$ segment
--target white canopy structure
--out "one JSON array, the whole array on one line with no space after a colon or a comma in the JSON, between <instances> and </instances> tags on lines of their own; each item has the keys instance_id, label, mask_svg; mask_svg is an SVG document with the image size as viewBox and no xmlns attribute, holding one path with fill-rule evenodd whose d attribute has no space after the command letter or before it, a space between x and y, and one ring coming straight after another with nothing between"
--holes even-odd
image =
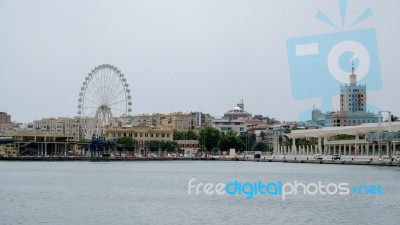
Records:
<instances>
[{"instance_id":1,"label":"white canopy structure","mask_svg":"<svg viewBox=\"0 0 400 225\"><path fill-rule=\"evenodd\" d=\"M289 138L294 139L309 137L321 138L324 137L330 137L341 134L354 135L360 135L382 131L383 132L387 131L391 132L400 130L400 122L386 122L381 124L379 127L379 123L367 123L355 126L337 127L326 127L321 129L303 130L292 130L292 133L286 134Z\"/></svg>"}]
</instances>

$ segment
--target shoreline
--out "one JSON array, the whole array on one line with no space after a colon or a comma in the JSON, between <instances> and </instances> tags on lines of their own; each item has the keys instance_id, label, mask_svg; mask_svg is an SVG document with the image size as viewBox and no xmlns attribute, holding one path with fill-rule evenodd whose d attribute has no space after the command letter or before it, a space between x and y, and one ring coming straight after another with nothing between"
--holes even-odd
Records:
<instances>
[{"instance_id":1,"label":"shoreline","mask_svg":"<svg viewBox=\"0 0 400 225\"><path fill-rule=\"evenodd\" d=\"M237 158L216 158L212 157L206 158L186 158L182 157L170 158L136 158L114 157L0 157L0 161L17 161L21 162L25 161L34 162L60 162L71 161L94 162L113 162L146 161L237 161L256 162L291 163L298 163L319 164L352 165L359 165L382 166L396 166L400 167L400 161L396 160L393 161L388 159L384 160L331 160L298 159L296 158L278 158L280 159L272 158L249 159Z\"/></svg>"}]
</instances>

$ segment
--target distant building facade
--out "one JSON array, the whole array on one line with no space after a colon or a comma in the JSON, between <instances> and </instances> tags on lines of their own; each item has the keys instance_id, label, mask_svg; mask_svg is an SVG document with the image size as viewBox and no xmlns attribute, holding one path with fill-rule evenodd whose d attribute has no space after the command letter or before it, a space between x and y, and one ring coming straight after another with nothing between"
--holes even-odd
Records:
<instances>
[{"instance_id":1,"label":"distant building facade","mask_svg":"<svg viewBox=\"0 0 400 225\"><path fill-rule=\"evenodd\" d=\"M11 123L11 115L9 115L5 112L0 112L0 123Z\"/></svg>"},{"instance_id":2,"label":"distant building facade","mask_svg":"<svg viewBox=\"0 0 400 225\"><path fill-rule=\"evenodd\" d=\"M231 120L226 118L217 118L212 120L211 125L216 128L221 132L225 133L231 131L231 130L238 134L244 133L247 131L247 127L244 119L242 118L235 119Z\"/></svg>"},{"instance_id":3,"label":"distant building facade","mask_svg":"<svg viewBox=\"0 0 400 225\"><path fill-rule=\"evenodd\" d=\"M131 125L136 126L142 125L147 126L172 126L172 128L178 131L182 131L195 130L199 125L200 127L205 118L202 113L196 112L188 113L176 112L174 113L166 114L162 114L156 113L151 115L147 114L140 114L132 116L130 123Z\"/></svg>"},{"instance_id":4,"label":"distant building facade","mask_svg":"<svg viewBox=\"0 0 400 225\"><path fill-rule=\"evenodd\" d=\"M136 141L134 148L136 154L146 155L150 150L150 141L173 141L173 130L172 126L157 126L157 127L145 125L137 125L139 126L123 127L106 127L105 132L106 138L110 140L115 139L122 137L127 137L131 138Z\"/></svg>"},{"instance_id":5,"label":"distant building facade","mask_svg":"<svg viewBox=\"0 0 400 225\"><path fill-rule=\"evenodd\" d=\"M0 112L0 135L5 135L5 134L13 131L17 129L18 129L18 125L12 122L11 119L11 115L10 115L5 112Z\"/></svg>"},{"instance_id":6,"label":"distant building facade","mask_svg":"<svg viewBox=\"0 0 400 225\"><path fill-rule=\"evenodd\" d=\"M72 118L66 117L60 117L56 118L43 118L40 120L33 120L33 132L38 133L58 134L63 135L70 137L73 137L73 141L79 141L85 138L86 130L86 125L90 122L91 118L86 118L76 117Z\"/></svg>"},{"instance_id":7,"label":"distant building facade","mask_svg":"<svg viewBox=\"0 0 400 225\"><path fill-rule=\"evenodd\" d=\"M123 116L116 118L119 123L118 125L121 127L144 126L161 127L169 126L178 131L184 131L193 130L207 118L205 114L197 113L186 113L176 112L178 113L162 114L154 114L150 115L146 114L142 114L131 116ZM79 141L84 139L92 118L73 117L75 118L61 117L57 118L43 118L40 120L33 121L33 132L38 133L61 134L68 136L72 136L74 141Z\"/></svg>"},{"instance_id":8,"label":"distant building facade","mask_svg":"<svg viewBox=\"0 0 400 225\"><path fill-rule=\"evenodd\" d=\"M354 71L354 66L352 69L352 74L350 74L350 81L349 85L341 86L340 97L340 111L323 113L318 109L313 108L311 121L307 121L309 125L313 125L319 127L331 127L352 126L361 124L366 123L378 123L378 116L371 112L367 112L367 89L366 85L357 85L357 77Z\"/></svg>"}]
</instances>

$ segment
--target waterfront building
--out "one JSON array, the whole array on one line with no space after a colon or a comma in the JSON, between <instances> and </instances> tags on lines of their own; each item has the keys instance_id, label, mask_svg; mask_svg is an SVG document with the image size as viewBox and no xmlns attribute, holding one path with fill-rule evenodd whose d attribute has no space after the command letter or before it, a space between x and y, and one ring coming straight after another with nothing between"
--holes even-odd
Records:
<instances>
[{"instance_id":1,"label":"waterfront building","mask_svg":"<svg viewBox=\"0 0 400 225\"><path fill-rule=\"evenodd\" d=\"M50 155L53 156L57 155L61 156L65 156L73 154L77 148L76 144L71 136L66 136L62 134L39 133L29 132L15 132L8 135L13 138L13 145L16 150L18 155L21 156L31 155L32 156L46 156Z\"/></svg>"},{"instance_id":2,"label":"waterfront building","mask_svg":"<svg viewBox=\"0 0 400 225\"><path fill-rule=\"evenodd\" d=\"M197 140L177 140L178 146L179 144L179 149L183 151L184 152L184 156L193 156L197 153L200 148L199 141Z\"/></svg>"},{"instance_id":3,"label":"waterfront building","mask_svg":"<svg viewBox=\"0 0 400 225\"><path fill-rule=\"evenodd\" d=\"M173 141L173 130L172 126L165 126L161 125L156 127L155 126L141 125L137 125L139 126L121 127L122 126L117 127L109 126L111 127L106 127L105 131L106 139L111 140L115 140L121 137L128 137L135 141L134 148L134 154L147 155L151 150L151 142L169 141ZM158 148L159 152L162 149ZM161 152L158 154L161 155Z\"/></svg>"}]
</instances>

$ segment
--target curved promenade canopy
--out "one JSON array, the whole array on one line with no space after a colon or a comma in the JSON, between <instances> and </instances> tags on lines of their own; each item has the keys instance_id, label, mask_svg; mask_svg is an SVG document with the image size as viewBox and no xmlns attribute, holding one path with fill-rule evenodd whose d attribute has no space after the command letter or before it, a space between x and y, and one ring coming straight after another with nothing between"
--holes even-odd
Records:
<instances>
[{"instance_id":1,"label":"curved promenade canopy","mask_svg":"<svg viewBox=\"0 0 400 225\"><path fill-rule=\"evenodd\" d=\"M309 137L317 137L315 138L324 137L329 137L341 134L354 135L360 135L370 133L379 132L379 130L384 131L400 131L400 122L385 122L381 124L380 128L378 123L367 123L355 126L335 127L325 127L321 129L303 130L292 130L292 132L285 135L292 139L302 138Z\"/></svg>"}]
</instances>

